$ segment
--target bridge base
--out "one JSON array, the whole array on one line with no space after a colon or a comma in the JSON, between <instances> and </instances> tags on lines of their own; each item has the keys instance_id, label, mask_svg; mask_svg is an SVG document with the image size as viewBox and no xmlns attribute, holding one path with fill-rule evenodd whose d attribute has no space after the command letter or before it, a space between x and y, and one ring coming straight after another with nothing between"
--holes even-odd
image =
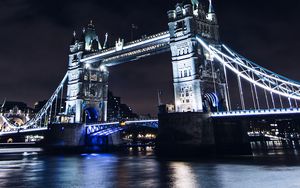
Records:
<instances>
[{"instance_id":1,"label":"bridge base","mask_svg":"<svg viewBox=\"0 0 300 188\"><path fill-rule=\"evenodd\" d=\"M94 152L98 152L105 151L111 148L116 147L121 144L120 133L116 133L106 136L107 137L91 136L87 135L85 125L81 124L50 124L45 138L45 142L44 146L47 151L53 153L71 153Z\"/></svg>"},{"instance_id":2,"label":"bridge base","mask_svg":"<svg viewBox=\"0 0 300 188\"><path fill-rule=\"evenodd\" d=\"M234 154L239 155L243 155L252 154L249 140L246 131L242 126L233 124L226 122L216 122L205 113L200 113L189 112L183 113L160 114L159 115L158 148L159 154L182 155L230 155Z\"/></svg>"},{"instance_id":3,"label":"bridge base","mask_svg":"<svg viewBox=\"0 0 300 188\"><path fill-rule=\"evenodd\" d=\"M76 147L84 146L85 144L86 131L83 124L50 124L45 138L45 142L48 147L66 148L69 147L69 148Z\"/></svg>"}]
</instances>

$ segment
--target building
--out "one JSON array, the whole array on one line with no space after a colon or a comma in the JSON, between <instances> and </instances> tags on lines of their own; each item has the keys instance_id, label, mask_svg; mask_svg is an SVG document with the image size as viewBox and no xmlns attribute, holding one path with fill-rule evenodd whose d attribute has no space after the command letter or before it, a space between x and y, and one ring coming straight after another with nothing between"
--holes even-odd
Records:
<instances>
[{"instance_id":1,"label":"building","mask_svg":"<svg viewBox=\"0 0 300 188\"><path fill-rule=\"evenodd\" d=\"M30 119L33 114L33 109L27 106L27 104L23 102L13 101L4 101L1 105L1 115L5 117L10 123L20 126L26 123Z\"/></svg>"},{"instance_id":2,"label":"building","mask_svg":"<svg viewBox=\"0 0 300 188\"><path fill-rule=\"evenodd\" d=\"M124 104L121 103L121 98L119 97L114 96L112 92L110 91L108 91L108 107L107 112L108 120L111 121L118 121L124 119L131 119L138 118L138 115L134 113L133 112L131 108L128 105Z\"/></svg>"},{"instance_id":3,"label":"building","mask_svg":"<svg viewBox=\"0 0 300 188\"><path fill-rule=\"evenodd\" d=\"M227 108L226 88L227 88L224 76L224 69L220 64L214 63L214 58L204 49L198 43L196 37L198 35L216 48L220 48L219 28L216 15L210 0L209 3L209 7L205 7L203 3L195 0L192 5L178 3L174 10L168 11L170 39L170 46L172 54L173 77L175 100L175 108L176 112L206 112L222 110Z\"/></svg>"}]
</instances>

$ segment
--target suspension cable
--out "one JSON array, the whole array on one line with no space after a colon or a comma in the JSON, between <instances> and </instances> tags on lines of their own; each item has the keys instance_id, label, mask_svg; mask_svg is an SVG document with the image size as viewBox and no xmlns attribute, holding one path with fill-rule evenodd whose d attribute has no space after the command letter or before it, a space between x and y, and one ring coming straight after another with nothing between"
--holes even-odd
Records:
<instances>
[{"instance_id":1,"label":"suspension cable","mask_svg":"<svg viewBox=\"0 0 300 188\"><path fill-rule=\"evenodd\" d=\"M282 100L281 95L277 94L279 95L279 97L281 108L283 108L283 104Z\"/></svg>"},{"instance_id":2,"label":"suspension cable","mask_svg":"<svg viewBox=\"0 0 300 188\"><path fill-rule=\"evenodd\" d=\"M217 96L216 86L215 75L216 74L214 70L213 61L210 60L212 72L213 83L214 87L214 92ZM219 110L219 104L217 104L217 113Z\"/></svg>"},{"instance_id":3,"label":"suspension cable","mask_svg":"<svg viewBox=\"0 0 300 188\"><path fill-rule=\"evenodd\" d=\"M273 72L263 68L260 66L246 59L230 50L222 43L222 47L226 50L227 54L225 54L216 48L212 46L207 44L198 34L196 38L200 45L213 54L215 58L236 74L262 88L274 93L287 97L300 100L300 83L289 79L279 75ZM253 79L246 75L244 71L240 71L236 69L234 65L238 66L246 70L249 70L254 73L259 79ZM297 87L297 93L292 92L289 86ZM271 87L266 85L267 81L269 83L273 86ZM276 82L281 82L277 85Z\"/></svg>"},{"instance_id":4,"label":"suspension cable","mask_svg":"<svg viewBox=\"0 0 300 188\"><path fill-rule=\"evenodd\" d=\"M54 118L57 114L57 109L58 101L58 97L56 97L55 103L55 107L54 111L55 109L54 114Z\"/></svg>"},{"instance_id":5,"label":"suspension cable","mask_svg":"<svg viewBox=\"0 0 300 188\"><path fill-rule=\"evenodd\" d=\"M298 104L296 99L294 99L296 108L298 108Z\"/></svg>"},{"instance_id":6,"label":"suspension cable","mask_svg":"<svg viewBox=\"0 0 300 188\"><path fill-rule=\"evenodd\" d=\"M232 107L231 109L231 103L229 89L228 83L227 72L225 65L223 64L224 73L226 85L225 87L227 88L225 88L226 92L225 94L227 99L226 98L227 107L227 111L231 111Z\"/></svg>"},{"instance_id":7,"label":"suspension cable","mask_svg":"<svg viewBox=\"0 0 300 188\"><path fill-rule=\"evenodd\" d=\"M270 93L273 106L274 110L276 108L273 94L271 91Z\"/></svg>"},{"instance_id":8,"label":"suspension cable","mask_svg":"<svg viewBox=\"0 0 300 188\"><path fill-rule=\"evenodd\" d=\"M253 84L254 88L254 90L256 98L257 104L257 108L260 109L260 104L257 92L257 89L255 84Z\"/></svg>"},{"instance_id":9,"label":"suspension cable","mask_svg":"<svg viewBox=\"0 0 300 188\"><path fill-rule=\"evenodd\" d=\"M240 96L242 110L245 110L245 106L243 92L242 88L241 79L239 75L238 77L238 84Z\"/></svg>"},{"instance_id":10,"label":"suspension cable","mask_svg":"<svg viewBox=\"0 0 300 188\"><path fill-rule=\"evenodd\" d=\"M288 100L290 108L292 108L292 106L291 99L289 97Z\"/></svg>"},{"instance_id":11,"label":"suspension cable","mask_svg":"<svg viewBox=\"0 0 300 188\"><path fill-rule=\"evenodd\" d=\"M61 93L60 106L59 112L60 114L62 110L63 96L64 86L63 85L61 89Z\"/></svg>"},{"instance_id":12,"label":"suspension cable","mask_svg":"<svg viewBox=\"0 0 300 188\"><path fill-rule=\"evenodd\" d=\"M252 98L254 107L255 111L257 109L256 106L255 98L253 89L253 85L250 81L251 93Z\"/></svg>"},{"instance_id":13,"label":"suspension cable","mask_svg":"<svg viewBox=\"0 0 300 188\"><path fill-rule=\"evenodd\" d=\"M268 98L266 90L264 89L265 98L266 100L267 108L270 109Z\"/></svg>"}]
</instances>

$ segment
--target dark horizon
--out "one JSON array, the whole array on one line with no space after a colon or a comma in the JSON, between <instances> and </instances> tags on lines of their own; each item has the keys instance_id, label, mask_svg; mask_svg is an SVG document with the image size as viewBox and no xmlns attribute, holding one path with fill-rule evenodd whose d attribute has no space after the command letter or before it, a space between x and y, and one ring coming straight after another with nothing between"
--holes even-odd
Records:
<instances>
[{"instance_id":1,"label":"dark horizon","mask_svg":"<svg viewBox=\"0 0 300 188\"><path fill-rule=\"evenodd\" d=\"M25 101L29 106L33 106L34 102L46 99L52 94L67 70L68 48L72 38L73 29L79 31L88 24L89 20L93 20L102 43L106 32L109 32L109 44L113 45L117 37L125 38L125 42L131 41L131 25L136 24L138 28L134 33L134 39L140 38L144 34L148 35L168 30L167 11L174 8L177 1L171 0L163 2L156 0L132 1L124 3L118 1L107 3L94 0L84 1L53 1L47 0L42 2L35 0L4 0L0 6L1 15L0 22L1 26L0 39L2 43L0 53L1 60L0 67L1 72L0 79L0 98L1 104L5 97L10 101ZM296 80L300 80L297 62L298 49L300 49L300 25L299 21L300 15L300 1L293 0L288 3L275 3L269 0L265 1L254 0L247 2L227 1L213 1L217 15L220 28L221 40L242 55L275 72ZM157 90L163 90L163 102L173 102L172 70L170 52L109 68L110 73L109 88L116 96L120 96L123 102L132 107L134 112L141 114L155 114L157 109Z\"/></svg>"}]
</instances>

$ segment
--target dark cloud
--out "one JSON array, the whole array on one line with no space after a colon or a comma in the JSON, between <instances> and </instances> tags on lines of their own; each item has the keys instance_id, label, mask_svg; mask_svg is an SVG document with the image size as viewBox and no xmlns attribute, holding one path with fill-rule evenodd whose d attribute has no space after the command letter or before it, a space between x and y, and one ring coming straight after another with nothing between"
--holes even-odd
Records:
<instances>
[{"instance_id":1,"label":"dark cloud","mask_svg":"<svg viewBox=\"0 0 300 188\"><path fill-rule=\"evenodd\" d=\"M100 37L104 38L105 31L110 34L110 45L119 37L123 37L127 42L130 38L130 27L133 22L140 27L135 33L135 37L167 30L167 19L166 12L176 4L176 0L133 0L129 1L69 0L2 0L0 4L0 91L0 100L6 96L9 100L23 100L31 105L37 100L48 98L61 80L67 69L68 47L74 29L80 31L90 19L93 19ZM245 1L227 0L215 2L215 8L217 12L222 40L236 51L263 66L294 79L300 80L298 55L300 47L300 25L299 21L300 15L300 1L292 0L288 2L267 0L263 1L259 0ZM157 89L164 90L164 102L173 101L171 60L170 54L166 53L141 60L110 68L110 89L117 95L121 96L123 101L132 106L135 111L142 113L155 113L157 101L156 95Z\"/></svg>"}]
</instances>

